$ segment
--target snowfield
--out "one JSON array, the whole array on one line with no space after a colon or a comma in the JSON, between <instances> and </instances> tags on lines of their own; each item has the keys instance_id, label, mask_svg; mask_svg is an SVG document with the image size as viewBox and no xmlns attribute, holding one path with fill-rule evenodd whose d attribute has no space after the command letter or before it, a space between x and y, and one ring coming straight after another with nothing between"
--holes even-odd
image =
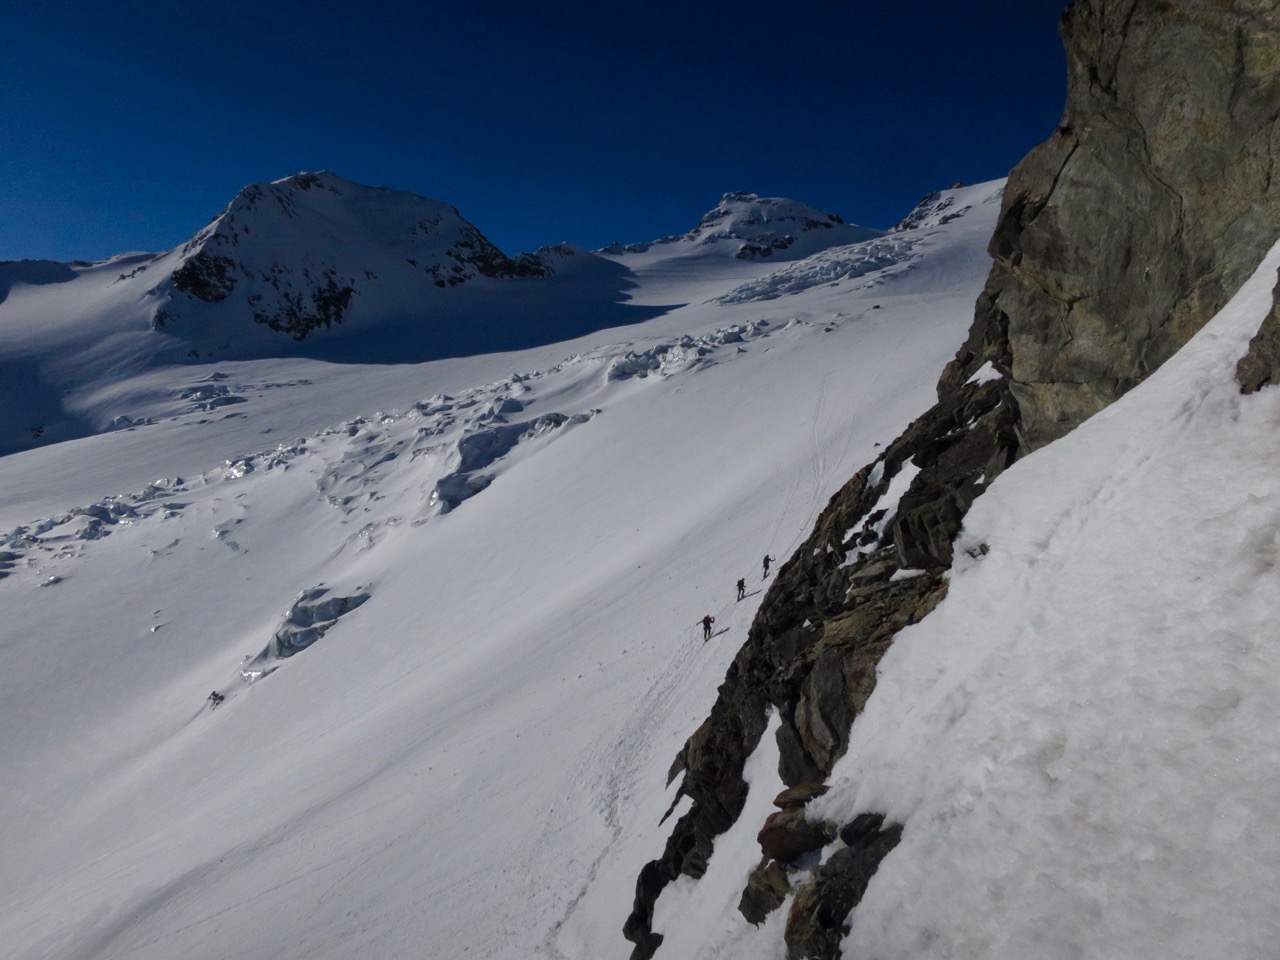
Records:
<instances>
[{"instance_id":1,"label":"snowfield","mask_svg":"<svg viewBox=\"0 0 1280 960\"><path fill-rule=\"evenodd\" d=\"M522 350L408 364L335 364L294 352L177 366L150 352L130 313L93 314L100 288L87 280L13 285L0 313L0 352L13 367L106 340L122 359L45 381L34 402L71 414L91 435L0 457L0 849L0 940L13 958L188 958L627 957L622 933L639 867L662 849L668 764L707 709L761 598L760 557L789 555L834 489L931 403L937 372L963 339L988 266L984 247L999 206L999 182L950 191L967 212L956 220L924 219L911 238L909 271L898 260L838 275L821 264L858 258L848 228L822 228L834 246L740 259L735 216L760 204L741 195L703 232L598 257L611 280L600 332ZM713 956L730 943L775 956L781 928L756 931L732 910L742 883L735 864L756 859L751 823L734 857L717 858L697 894L720 910L689 949ZM770 274L792 253L794 270L770 299L715 300ZM581 290L564 283L531 309L585 316ZM777 793L776 762L753 763L755 807ZM504 301L479 281L458 322ZM716 616L715 637L704 645L698 619ZM737 578L747 578L748 598L734 602Z\"/></svg>"}]
</instances>

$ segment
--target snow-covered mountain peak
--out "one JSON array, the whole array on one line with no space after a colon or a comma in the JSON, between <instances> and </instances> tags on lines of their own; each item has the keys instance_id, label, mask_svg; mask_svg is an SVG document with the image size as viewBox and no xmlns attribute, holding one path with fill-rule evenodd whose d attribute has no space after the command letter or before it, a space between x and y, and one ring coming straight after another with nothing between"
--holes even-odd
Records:
<instances>
[{"instance_id":1,"label":"snow-covered mountain peak","mask_svg":"<svg viewBox=\"0 0 1280 960\"><path fill-rule=\"evenodd\" d=\"M751 192L732 192L724 194L716 207L706 213L696 227L686 236L699 242L713 242L718 239L754 239L776 235L780 232L800 233L808 230L828 229L845 223L839 216L788 198L763 197Z\"/></svg>"},{"instance_id":2,"label":"snow-covered mountain peak","mask_svg":"<svg viewBox=\"0 0 1280 960\"><path fill-rule=\"evenodd\" d=\"M637 254L657 251L669 256L687 254L724 256L740 260L756 260L765 258L792 259L810 255L827 247L858 242L882 235L881 231L846 223L840 216L789 198L764 197L748 192L725 193L717 205L703 216L695 227L684 234L672 235L652 243L611 245L600 252L611 255Z\"/></svg>"},{"instance_id":3,"label":"snow-covered mountain peak","mask_svg":"<svg viewBox=\"0 0 1280 960\"><path fill-rule=\"evenodd\" d=\"M299 173L267 183L250 184L239 191L222 213L215 217L191 242L198 242L211 233L228 237L244 233L245 226L295 233L297 229L283 226L291 221L306 221L313 218L354 218L359 232L395 239L406 233L415 234L414 227L424 220L431 222L436 232L444 236L451 230L475 230L454 207L444 202L389 188L359 184L329 171Z\"/></svg>"},{"instance_id":4,"label":"snow-covered mountain peak","mask_svg":"<svg viewBox=\"0 0 1280 960\"><path fill-rule=\"evenodd\" d=\"M399 191L356 184L330 172L302 173L266 184L253 184L243 188L225 209L178 251L166 278L148 292L155 300L154 327L192 322L216 326L219 318L243 327L243 317L297 340L362 313L369 317L401 311L406 296L420 301L434 289L447 289L481 277L498 278L544 276L551 270L537 257L508 258L450 204ZM237 336L233 331L219 330L218 337ZM394 290L391 299L378 294ZM187 339L194 331L180 330Z\"/></svg>"}]
</instances>

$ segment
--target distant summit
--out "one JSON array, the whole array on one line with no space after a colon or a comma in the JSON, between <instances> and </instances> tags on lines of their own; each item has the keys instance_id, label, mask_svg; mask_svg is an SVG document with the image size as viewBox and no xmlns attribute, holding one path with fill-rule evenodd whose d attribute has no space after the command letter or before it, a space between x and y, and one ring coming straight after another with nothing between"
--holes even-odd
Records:
<instances>
[{"instance_id":1,"label":"distant summit","mask_svg":"<svg viewBox=\"0 0 1280 960\"><path fill-rule=\"evenodd\" d=\"M799 235L814 230L830 230L845 223L839 216L790 199L760 197L752 192L725 193L715 208L707 213L693 230L683 238L702 244L740 241L736 257L740 259L752 259L770 256L776 251L785 250L794 244Z\"/></svg>"},{"instance_id":2,"label":"distant summit","mask_svg":"<svg viewBox=\"0 0 1280 960\"><path fill-rule=\"evenodd\" d=\"M544 276L553 272L547 261L532 254L509 258L449 204L390 189L359 185L329 172L302 173L267 184L253 184L241 190L224 211L177 251L177 262L149 293L156 300L153 327L215 322L221 315L251 316L255 322L299 341L318 328L339 324L356 312L379 313L385 308L482 277L501 278Z\"/></svg>"},{"instance_id":3,"label":"distant summit","mask_svg":"<svg viewBox=\"0 0 1280 960\"><path fill-rule=\"evenodd\" d=\"M832 246L860 242L880 236L884 232L847 223L840 216L788 198L764 197L748 192L725 193L716 207L706 213L695 227L687 233L669 236L651 243L615 244L598 252L609 255L650 252L660 245L680 244L680 252L716 253L743 260L755 260L770 257L796 259Z\"/></svg>"}]
</instances>

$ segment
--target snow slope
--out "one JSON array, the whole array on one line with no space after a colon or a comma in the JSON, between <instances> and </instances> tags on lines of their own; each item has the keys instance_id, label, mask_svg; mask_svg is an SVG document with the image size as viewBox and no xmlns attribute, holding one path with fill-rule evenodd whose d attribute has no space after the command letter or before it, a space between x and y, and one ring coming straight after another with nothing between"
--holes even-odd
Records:
<instances>
[{"instance_id":1,"label":"snow slope","mask_svg":"<svg viewBox=\"0 0 1280 960\"><path fill-rule=\"evenodd\" d=\"M902 632L881 664L879 680L827 795L812 810L841 818L874 809L905 825L902 841L883 862L853 917L845 955L884 958L1075 957L1180 958L1273 956L1280 925L1274 898L1280 883L1280 749L1280 650L1275 619L1275 578L1280 549L1279 389L1241 396L1234 368L1268 310L1280 256L1278 246L1229 305L1148 381L1066 437L1020 462L994 482L967 515L948 596L932 616Z\"/></svg>"},{"instance_id":2,"label":"snow slope","mask_svg":"<svg viewBox=\"0 0 1280 960\"><path fill-rule=\"evenodd\" d=\"M705 712L760 599L759 557L790 553L834 488L930 403L936 372L961 342L986 271L985 243L998 208L999 182L955 191L969 211L956 221L921 228L909 271L896 262L839 277L795 261L799 277L772 299L713 300L779 267L719 256L666 257L629 271L647 321L515 352L402 365L329 363L303 356L142 368L81 383L75 395L94 422L117 420L119 429L0 458L0 849L0 940L13 958L626 957L622 933L638 868L661 848L669 761ZM699 950L755 936L731 908L742 880L724 867L700 892L720 906ZM754 764L765 803L779 785L767 757ZM695 620L715 614L717 635L704 646ZM2 325L14 358L31 344ZM751 584L746 601L732 601L738 576ZM211 689L227 697L215 711L204 703Z\"/></svg>"}]
</instances>

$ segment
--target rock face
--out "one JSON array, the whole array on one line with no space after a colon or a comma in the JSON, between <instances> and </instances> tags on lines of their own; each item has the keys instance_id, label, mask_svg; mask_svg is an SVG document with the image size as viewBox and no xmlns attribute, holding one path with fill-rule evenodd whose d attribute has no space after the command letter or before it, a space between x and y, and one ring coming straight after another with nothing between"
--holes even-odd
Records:
<instances>
[{"instance_id":1,"label":"rock face","mask_svg":"<svg viewBox=\"0 0 1280 960\"><path fill-rule=\"evenodd\" d=\"M1068 55L1070 94L1061 124L1050 140L1031 153L1011 175L1004 213L990 248L996 262L976 324L1007 324L1013 366L1007 371L1020 412L1023 449L1034 449L1062 435L1137 384L1176 351L1249 275L1274 238L1280 195L1271 190L1279 133L1275 119L1280 100L1280 34L1275 3L1267 0L1185 3L1134 0L1106 3L1081 1L1062 20Z\"/></svg>"},{"instance_id":2,"label":"rock face","mask_svg":"<svg viewBox=\"0 0 1280 960\"><path fill-rule=\"evenodd\" d=\"M739 911L747 921L755 925L763 923L771 913L784 903L787 896L790 892L790 885L786 868L776 861L770 861L753 870L749 876L738 906Z\"/></svg>"},{"instance_id":3,"label":"rock face","mask_svg":"<svg viewBox=\"0 0 1280 960\"><path fill-rule=\"evenodd\" d=\"M928 615L944 597L953 540L970 505L1012 462L1059 437L1142 381L1208 320L1252 271L1280 232L1280 193L1271 191L1280 134L1280 34L1275 0L1174 3L1164 0L1076 0L1061 22L1069 63L1068 99L1060 128L1012 172L990 249L994 262L967 340L939 379L937 403L835 495L798 551L783 564L705 722L691 736L670 770L694 804L676 824L662 856L645 867L625 932L641 959L660 949L661 931L651 930L654 903L663 886L682 873L697 878L705 870L715 837L733 823L745 804L744 763L762 737L769 708L779 711L780 776L790 785L823 781L848 745L850 728L873 691L877 663L900 629ZM882 857L895 845L902 827L859 819L843 827L839 847L794 894L786 935L789 957L835 957L847 919ZM1238 374L1245 389L1254 389L1280 372L1280 323L1274 311ZM742 910L753 921L781 903L778 878L755 871Z\"/></svg>"},{"instance_id":4,"label":"rock face","mask_svg":"<svg viewBox=\"0 0 1280 960\"><path fill-rule=\"evenodd\" d=\"M846 918L865 891L880 862L897 844L901 835L901 826L884 827L884 817L870 814L860 816L841 831L841 838L846 844L816 870L812 880L799 890L789 912L785 939L788 960L798 960L809 957L838 957L841 940L847 931Z\"/></svg>"}]
</instances>

